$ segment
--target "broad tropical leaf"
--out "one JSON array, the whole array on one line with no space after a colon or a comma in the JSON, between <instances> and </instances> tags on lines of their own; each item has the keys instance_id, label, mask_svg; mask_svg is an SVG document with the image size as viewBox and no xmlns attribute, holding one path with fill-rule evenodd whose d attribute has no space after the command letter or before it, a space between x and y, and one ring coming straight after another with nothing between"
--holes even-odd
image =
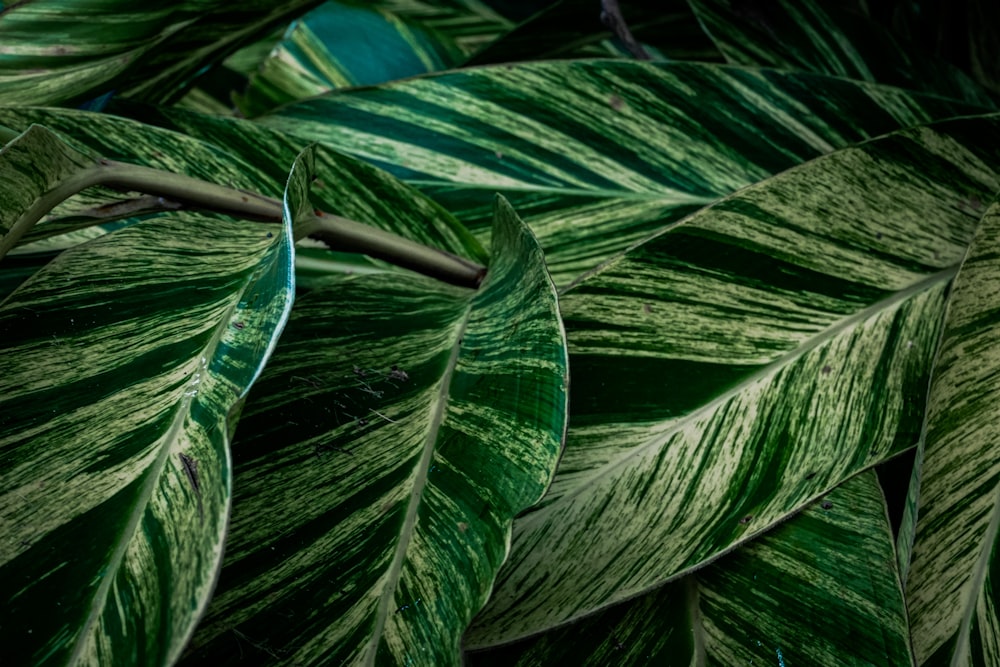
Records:
<instances>
[{"instance_id":1,"label":"broad tropical leaf","mask_svg":"<svg viewBox=\"0 0 1000 667\"><path fill-rule=\"evenodd\" d=\"M614 39L614 35L601 19L601 5L590 0L560 0L472 56L466 65L480 65L520 61L589 56L594 57L622 56L632 57L625 48ZM723 61L723 57L702 28L686 0L652 3L630 0L619 3L623 15L635 39L671 60Z\"/></svg>"},{"instance_id":2,"label":"broad tropical leaf","mask_svg":"<svg viewBox=\"0 0 1000 667\"><path fill-rule=\"evenodd\" d=\"M1000 116L982 116L905 130L824 156L734 194L617 257L564 292L560 298L573 367L572 423L558 474L542 503L515 523L512 554L491 599L469 637L470 646L492 645L536 633L620 602L680 576L763 532L844 480L918 442L928 375L948 288L988 202L1000 188Z\"/></svg>"},{"instance_id":3,"label":"broad tropical leaf","mask_svg":"<svg viewBox=\"0 0 1000 667\"><path fill-rule=\"evenodd\" d=\"M865 17L831 3L823 3L816 0L778 0L773 2L747 4L732 0L690 0L690 4L719 49L731 64L795 69L899 86L981 105L993 106L993 100L967 75L949 63L902 47L893 35Z\"/></svg>"},{"instance_id":4,"label":"broad tropical leaf","mask_svg":"<svg viewBox=\"0 0 1000 667\"><path fill-rule=\"evenodd\" d=\"M227 221L216 216L185 213L135 224L65 252L31 278L0 304L0 502L4 540L0 553L0 596L4 608L0 631L5 658L15 664L171 664L179 656L208 600L220 562L229 509L231 482L228 442L232 414L263 366L286 320L293 297L291 220L282 225Z\"/></svg>"},{"instance_id":5,"label":"broad tropical leaf","mask_svg":"<svg viewBox=\"0 0 1000 667\"><path fill-rule=\"evenodd\" d=\"M898 666L911 663L906 612L894 559L892 536L876 474L867 472L845 482L786 523L692 575L634 599L529 640L483 652L469 654L466 661L470 666L503 665L709 664L868 665Z\"/></svg>"},{"instance_id":6,"label":"broad tropical leaf","mask_svg":"<svg viewBox=\"0 0 1000 667\"><path fill-rule=\"evenodd\" d=\"M1000 458L996 452L1000 437L1000 345L997 338L1000 319L1000 266L996 263L1000 246L1000 204L992 203L955 281L929 397L926 433L923 447L915 541L905 588L911 617L914 649L918 664L990 664L1000 657L1000 622L996 608L1000 593L996 572L1000 534Z\"/></svg>"},{"instance_id":7,"label":"broad tropical leaf","mask_svg":"<svg viewBox=\"0 0 1000 667\"><path fill-rule=\"evenodd\" d=\"M371 161L424 190L453 212L483 240L493 191L508 197L539 238L556 284L563 286L617 252L722 196L821 154L908 125L974 112L972 107L894 89L817 76L684 63L654 64L623 61L593 61L526 64L458 71L371 89L331 94L284 108L258 122L326 144Z\"/></svg>"},{"instance_id":8,"label":"broad tropical leaf","mask_svg":"<svg viewBox=\"0 0 1000 667\"><path fill-rule=\"evenodd\" d=\"M511 518L538 499L550 480L563 437L567 400L565 344L553 289L535 241L507 204L499 200L490 274L477 293L414 277L355 276L301 298L274 357L246 404L235 449L234 511L218 593L191 647L188 664L219 664L239 652L259 663L457 665L461 633L484 601L507 550Z\"/></svg>"},{"instance_id":9,"label":"broad tropical leaf","mask_svg":"<svg viewBox=\"0 0 1000 667\"><path fill-rule=\"evenodd\" d=\"M435 0L431 2L426 0L349 0L353 4L381 9L403 18L425 26L434 31L445 35L457 45L465 54L471 54L510 30L515 26L515 22L493 7L497 3L481 0Z\"/></svg>"},{"instance_id":10,"label":"broad tropical leaf","mask_svg":"<svg viewBox=\"0 0 1000 667\"><path fill-rule=\"evenodd\" d=\"M255 116L286 103L318 95L337 88L376 84L453 67L461 61L462 53L449 38L382 10L336 2L326 2L294 23L285 37L262 63L258 72L252 75L245 94L235 96L235 102L245 116Z\"/></svg>"},{"instance_id":11,"label":"broad tropical leaf","mask_svg":"<svg viewBox=\"0 0 1000 667\"><path fill-rule=\"evenodd\" d=\"M222 1L172 3L153 8L127 0L113 0L106 2L82 2L75 0L36 0L32 2L15 2L0 10L0 90L4 104L21 105L70 103L117 89L120 95L153 102L167 101L178 95L205 66L219 61L245 43L317 4L320 0L288 0L284 2L244 2L237 5Z\"/></svg>"},{"instance_id":12,"label":"broad tropical leaf","mask_svg":"<svg viewBox=\"0 0 1000 667\"><path fill-rule=\"evenodd\" d=\"M316 156L321 177L311 190L314 202L328 211L470 259L484 261L487 256L481 245L457 219L433 201L384 172L347 155L328 150L319 150ZM256 169L276 176L282 165L288 164L313 140L265 127L250 121L214 117L183 110L124 105L123 110L135 115L145 122L169 128L225 148L225 156L236 164L253 164ZM260 161L260 155L270 156L268 160Z\"/></svg>"}]
</instances>

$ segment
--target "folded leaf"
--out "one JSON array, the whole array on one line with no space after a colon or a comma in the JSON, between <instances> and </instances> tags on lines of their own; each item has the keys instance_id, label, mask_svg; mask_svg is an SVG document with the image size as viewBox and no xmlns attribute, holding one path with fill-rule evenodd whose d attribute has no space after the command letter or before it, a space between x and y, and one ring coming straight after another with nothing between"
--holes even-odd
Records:
<instances>
[{"instance_id":1,"label":"folded leaf","mask_svg":"<svg viewBox=\"0 0 1000 667\"><path fill-rule=\"evenodd\" d=\"M851 476L916 443L920 431L926 384L948 288L989 199L1000 189L1000 116L991 115L906 130L819 158L732 195L628 251L566 290L561 299L573 367L572 422L559 472L543 502L515 524L513 550L491 600L468 638L470 647L491 645L533 634L640 594L683 574L760 533Z\"/></svg>"},{"instance_id":2,"label":"folded leaf","mask_svg":"<svg viewBox=\"0 0 1000 667\"><path fill-rule=\"evenodd\" d=\"M996 608L1000 593L994 573L998 559L996 545L1000 537L1000 463L997 453L1000 431L1000 346L998 342L1000 275L997 259L1000 248L1000 204L994 203L987 212L954 284L929 397L926 434L923 446L915 540L906 586L917 664L983 664L996 660L1000 631Z\"/></svg>"},{"instance_id":3,"label":"folded leaf","mask_svg":"<svg viewBox=\"0 0 1000 667\"><path fill-rule=\"evenodd\" d=\"M467 655L466 662L470 667L523 665L694 664L882 665L889 667L911 663L905 607L894 561L892 536L875 473L868 472L851 479L781 526L694 574L639 597L523 642Z\"/></svg>"},{"instance_id":4,"label":"folded leaf","mask_svg":"<svg viewBox=\"0 0 1000 667\"><path fill-rule=\"evenodd\" d=\"M484 239L492 194L499 191L508 197L539 238L556 284L562 286L624 249L720 197L824 153L906 126L975 112L973 107L889 88L817 76L681 63L591 61L523 64L463 70L370 89L332 94L289 106L258 121L268 126L327 144L370 161L426 191Z\"/></svg>"},{"instance_id":5,"label":"folded leaf","mask_svg":"<svg viewBox=\"0 0 1000 667\"><path fill-rule=\"evenodd\" d=\"M207 603L220 561L230 499L229 418L267 359L289 313L293 292L291 226L229 221L186 213L133 225L67 251L40 270L0 305L0 505L5 509L0 525L5 538L0 549L0 597L4 605L4 622L0 626L5 658L15 664L171 664L182 650Z\"/></svg>"},{"instance_id":6,"label":"folded leaf","mask_svg":"<svg viewBox=\"0 0 1000 667\"><path fill-rule=\"evenodd\" d=\"M535 241L507 204L500 199L490 272L478 293L415 277L376 275L351 277L299 299L281 345L246 404L235 449L234 509L219 590L187 656L191 664L216 664L239 651L256 663L333 664L459 664L461 633L488 596L494 576L508 550L511 518L538 499L552 477L566 420L567 361L554 290Z\"/></svg>"}]
</instances>

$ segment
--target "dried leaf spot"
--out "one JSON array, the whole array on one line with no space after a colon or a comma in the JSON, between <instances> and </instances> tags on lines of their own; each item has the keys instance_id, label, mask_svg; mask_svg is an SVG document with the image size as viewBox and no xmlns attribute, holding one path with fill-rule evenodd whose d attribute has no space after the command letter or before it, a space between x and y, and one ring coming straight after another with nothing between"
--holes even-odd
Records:
<instances>
[{"instance_id":1,"label":"dried leaf spot","mask_svg":"<svg viewBox=\"0 0 1000 667\"><path fill-rule=\"evenodd\" d=\"M652 311L652 305L649 303L644 303L643 308L644 312L647 313L651 313Z\"/></svg>"},{"instance_id":2,"label":"dried leaf spot","mask_svg":"<svg viewBox=\"0 0 1000 667\"><path fill-rule=\"evenodd\" d=\"M391 379L398 380L404 382L409 380L409 376L407 372L399 368L395 365L393 365L388 376L390 380Z\"/></svg>"},{"instance_id":3,"label":"dried leaf spot","mask_svg":"<svg viewBox=\"0 0 1000 667\"><path fill-rule=\"evenodd\" d=\"M823 501L821 505L822 509L827 510L831 509L833 507L833 503L829 501Z\"/></svg>"},{"instance_id":4,"label":"dried leaf spot","mask_svg":"<svg viewBox=\"0 0 1000 667\"><path fill-rule=\"evenodd\" d=\"M745 525L747 524L753 519L753 515L747 515L742 518L738 521L741 525Z\"/></svg>"},{"instance_id":5,"label":"dried leaf spot","mask_svg":"<svg viewBox=\"0 0 1000 667\"><path fill-rule=\"evenodd\" d=\"M501 160L505 157L504 156L502 152L498 150L499 151L495 151L495 155L497 158L497 159Z\"/></svg>"},{"instance_id":6,"label":"dried leaf spot","mask_svg":"<svg viewBox=\"0 0 1000 667\"><path fill-rule=\"evenodd\" d=\"M239 330L243 330L245 328L245 324L241 322L233 322L232 325L235 328Z\"/></svg>"},{"instance_id":7,"label":"dried leaf spot","mask_svg":"<svg viewBox=\"0 0 1000 667\"><path fill-rule=\"evenodd\" d=\"M828 375L831 373L832 369L830 365L824 365L821 371L823 375Z\"/></svg>"},{"instance_id":8,"label":"dried leaf spot","mask_svg":"<svg viewBox=\"0 0 1000 667\"><path fill-rule=\"evenodd\" d=\"M461 533L465 533L466 532L468 528L468 524L465 522L458 522L457 525L458 529Z\"/></svg>"},{"instance_id":9,"label":"dried leaf spot","mask_svg":"<svg viewBox=\"0 0 1000 667\"><path fill-rule=\"evenodd\" d=\"M612 109L616 111L622 111L625 105L624 100L620 96L616 95L612 95L609 99L609 103Z\"/></svg>"},{"instance_id":10,"label":"dried leaf spot","mask_svg":"<svg viewBox=\"0 0 1000 667\"><path fill-rule=\"evenodd\" d=\"M273 234L272 232L268 232L266 235L266 238L273 238Z\"/></svg>"}]
</instances>

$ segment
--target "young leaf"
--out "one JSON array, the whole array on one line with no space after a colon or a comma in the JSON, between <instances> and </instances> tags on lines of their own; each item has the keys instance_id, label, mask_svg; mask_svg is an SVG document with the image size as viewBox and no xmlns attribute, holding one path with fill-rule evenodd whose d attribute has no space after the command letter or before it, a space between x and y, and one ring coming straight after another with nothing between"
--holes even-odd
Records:
<instances>
[{"instance_id":1,"label":"young leaf","mask_svg":"<svg viewBox=\"0 0 1000 667\"><path fill-rule=\"evenodd\" d=\"M992 203L955 281L931 386L924 443L915 538L906 586L917 664L972 664L995 659L1000 635L995 607L1000 593L994 573L998 558L996 545L1000 537L1000 464L996 449L1000 436L1000 395L998 330L1000 275L997 259L1000 248L1000 203Z\"/></svg>"},{"instance_id":2,"label":"young leaf","mask_svg":"<svg viewBox=\"0 0 1000 667\"><path fill-rule=\"evenodd\" d=\"M906 126L976 112L973 107L895 89L825 77L694 64L592 61L541 63L463 70L365 90L331 94L287 107L258 121L265 125L328 144L381 166L433 196L482 237L490 215L487 201L497 190L509 198L540 240L556 284L563 286L609 257L722 196L832 150Z\"/></svg>"},{"instance_id":3,"label":"young leaf","mask_svg":"<svg viewBox=\"0 0 1000 667\"><path fill-rule=\"evenodd\" d=\"M1000 116L992 115L904 130L815 160L736 193L619 256L567 290L561 298L574 375L571 427L559 472L543 502L515 524L513 551L491 600L469 638L470 646L492 645L534 633L612 605L683 574L769 528L847 478L916 443L931 360L948 289L988 200L999 190Z\"/></svg>"},{"instance_id":4,"label":"young leaf","mask_svg":"<svg viewBox=\"0 0 1000 667\"><path fill-rule=\"evenodd\" d=\"M287 661L296 664L458 664L460 635L488 596L495 574L507 553L511 518L537 500L549 483L561 445L566 418L567 360L555 293L535 241L505 201L499 199L490 273L477 293L418 278L383 275L355 276L299 299L278 350L247 403L234 449L235 473L234 508L225 562L216 597L191 646L190 663L214 664L238 650L261 663Z\"/></svg>"},{"instance_id":5,"label":"young leaf","mask_svg":"<svg viewBox=\"0 0 1000 667\"><path fill-rule=\"evenodd\" d=\"M0 595L6 612L0 635L6 658L17 664L170 664L179 656L208 600L221 557L230 499L229 417L266 361L289 312L293 293L291 221L281 226L220 220L215 217L186 213L139 223L67 251L38 272L0 305L0 501L5 510L0 525L6 538L0 548Z\"/></svg>"},{"instance_id":6,"label":"young leaf","mask_svg":"<svg viewBox=\"0 0 1000 667\"><path fill-rule=\"evenodd\" d=\"M472 667L527 665L688 664L882 665L889 667L911 663L906 613L893 555L892 536L875 473L867 472L845 482L786 523L692 575L634 599L528 640L488 651L468 654L465 662Z\"/></svg>"}]
</instances>

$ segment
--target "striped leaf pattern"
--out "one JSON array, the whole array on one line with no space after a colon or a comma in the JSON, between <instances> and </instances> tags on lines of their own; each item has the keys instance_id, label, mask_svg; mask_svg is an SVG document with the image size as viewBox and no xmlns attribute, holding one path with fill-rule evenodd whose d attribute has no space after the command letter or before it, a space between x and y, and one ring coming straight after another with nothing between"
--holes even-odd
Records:
<instances>
[{"instance_id":1,"label":"striped leaf pattern","mask_svg":"<svg viewBox=\"0 0 1000 667\"><path fill-rule=\"evenodd\" d=\"M1000 398L998 329L1000 274L997 258L1000 251L1000 205L992 203L955 281L929 397L915 537L905 590L913 628L914 651L919 665L993 664L1000 660L1000 621L996 607L1000 596L996 574L1000 533L1000 459L996 453L1000 435Z\"/></svg>"},{"instance_id":2,"label":"striped leaf pattern","mask_svg":"<svg viewBox=\"0 0 1000 667\"><path fill-rule=\"evenodd\" d=\"M438 204L384 172L336 151L321 148L316 154L318 179L311 192L314 203L329 212L401 235L424 244L478 261L485 261L487 256L482 246L458 220ZM123 111L134 112L143 122L174 130L217 147L216 151L230 161L230 169L247 167L253 172L262 172L276 178L312 140L308 138L268 128L251 121L213 117L178 109L156 109L144 107L123 107ZM260 160L261 155L269 156L267 160Z\"/></svg>"},{"instance_id":3,"label":"striped leaf pattern","mask_svg":"<svg viewBox=\"0 0 1000 667\"><path fill-rule=\"evenodd\" d=\"M744 3L733 0L689 0L690 5L719 49L732 64L802 70L865 81L886 83L995 108L993 101L970 77L953 65L923 54L919 50L902 47L889 31L863 16L832 3L815 0L777 0L766 3Z\"/></svg>"},{"instance_id":4,"label":"striped leaf pattern","mask_svg":"<svg viewBox=\"0 0 1000 667\"><path fill-rule=\"evenodd\" d=\"M875 473L867 472L845 482L786 523L692 575L634 599L523 642L466 656L470 667L546 665L678 665L701 664L736 665L883 665L887 667L911 664L905 606L894 561L891 532Z\"/></svg>"},{"instance_id":5,"label":"striped leaf pattern","mask_svg":"<svg viewBox=\"0 0 1000 667\"><path fill-rule=\"evenodd\" d=\"M558 474L543 502L515 524L513 551L491 600L468 637L470 647L493 645L542 631L632 597L681 575L762 532L849 477L917 442L927 379L949 285L988 202L1000 188L999 116L983 116L906 130L817 159L732 195L617 257L564 292L561 299L574 376L571 428Z\"/></svg>"},{"instance_id":6,"label":"striped leaf pattern","mask_svg":"<svg viewBox=\"0 0 1000 667\"><path fill-rule=\"evenodd\" d=\"M347 277L300 299L273 359L249 397L234 447L234 508L226 556L216 597L192 644L186 664L233 662L238 654L256 663L446 665L459 663L461 632L484 602L508 547L511 518L539 498L553 474L565 427L567 392L567 358L555 293L536 243L505 201L500 200L489 277L477 293L414 277L376 275Z\"/></svg>"},{"instance_id":7,"label":"striped leaf pattern","mask_svg":"<svg viewBox=\"0 0 1000 667\"><path fill-rule=\"evenodd\" d=\"M318 4L319 0L290 0L279 3L256 1L235 4L221 1L172 3L151 7L126 0L82 2L78 0L39 0L14 3L0 10L0 91L5 105L51 105L84 100L116 89L122 95L151 102L167 101L177 94L208 64L219 61L242 44Z\"/></svg>"},{"instance_id":8,"label":"striped leaf pattern","mask_svg":"<svg viewBox=\"0 0 1000 667\"><path fill-rule=\"evenodd\" d=\"M974 112L969 106L889 88L817 76L683 63L656 64L621 61L585 61L523 64L446 73L376 88L331 94L287 107L258 121L268 126L324 143L370 161L427 192L483 238L494 191L508 197L539 238L556 285L563 286L621 250L720 197L831 150L907 126Z\"/></svg>"},{"instance_id":9,"label":"striped leaf pattern","mask_svg":"<svg viewBox=\"0 0 1000 667\"><path fill-rule=\"evenodd\" d=\"M282 226L229 221L189 212L132 225L61 254L0 304L0 502L4 539L0 552L0 595L5 607L0 633L5 659L14 664L171 664L179 656L208 600L221 559L231 489L228 432L233 409L262 368L288 316L293 293L291 221Z\"/></svg>"},{"instance_id":10,"label":"striped leaf pattern","mask_svg":"<svg viewBox=\"0 0 1000 667\"><path fill-rule=\"evenodd\" d=\"M375 84L457 66L462 58L461 50L447 37L377 8L354 6L338 2L326 2L294 23L285 37L261 64L259 70L252 75L245 93L234 98L244 116L255 116L286 103L321 94L337 88Z\"/></svg>"},{"instance_id":11,"label":"striped leaf pattern","mask_svg":"<svg viewBox=\"0 0 1000 667\"><path fill-rule=\"evenodd\" d=\"M477 51L514 27L514 22L492 7L493 3L482 0L435 0L431 2L426 0L347 0L353 4L377 8L422 25L449 38L466 54L471 54Z\"/></svg>"}]
</instances>

